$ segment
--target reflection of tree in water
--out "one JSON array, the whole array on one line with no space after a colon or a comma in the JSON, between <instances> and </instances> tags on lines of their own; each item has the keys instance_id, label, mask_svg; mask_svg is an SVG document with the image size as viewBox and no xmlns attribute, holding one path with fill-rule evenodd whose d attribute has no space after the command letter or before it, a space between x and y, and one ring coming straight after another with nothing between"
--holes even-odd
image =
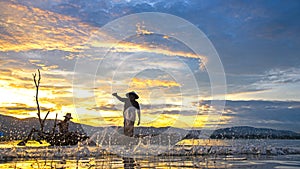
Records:
<instances>
[{"instance_id":1,"label":"reflection of tree in water","mask_svg":"<svg viewBox=\"0 0 300 169\"><path fill-rule=\"evenodd\" d=\"M136 165L135 162L135 160L133 158L123 157L124 169L134 169Z\"/></svg>"}]
</instances>

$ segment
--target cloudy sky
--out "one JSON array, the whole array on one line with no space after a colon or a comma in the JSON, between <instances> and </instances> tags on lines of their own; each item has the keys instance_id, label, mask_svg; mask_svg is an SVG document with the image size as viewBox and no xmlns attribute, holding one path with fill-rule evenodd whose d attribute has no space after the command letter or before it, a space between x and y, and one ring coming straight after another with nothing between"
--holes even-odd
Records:
<instances>
[{"instance_id":1,"label":"cloudy sky","mask_svg":"<svg viewBox=\"0 0 300 169\"><path fill-rule=\"evenodd\" d=\"M36 116L35 90L32 75L37 69L41 70L40 104L44 115L50 109L50 118L54 118L57 112L60 119L67 112L71 112L74 117L74 121L97 126L114 125L122 125L122 105L110 93L117 92L124 97L126 92L134 90L140 95L139 101L142 108L142 126L209 127L219 127L243 125L300 131L300 127L297 123L300 119L300 19L300 2L294 0L242 1L160 0L46 0L0 0L0 109L1 114L23 118ZM147 25L149 18L138 17L129 21L121 18L142 12L159 12L169 14L185 20L185 24L171 25L168 19L162 18L153 21L161 24ZM212 55L219 56L226 80L226 95L215 96L214 87L221 88L213 82L214 69L208 65L217 65ZM175 37L183 35L188 37L190 32L177 33L190 25L200 30L204 38L192 44L202 49L197 53L188 44ZM223 112L211 100L215 99L227 100ZM134 33L124 39L115 38L129 32L130 29ZM156 33L166 28L170 29L169 35ZM204 51L210 49L216 53Z\"/></svg>"}]
</instances>

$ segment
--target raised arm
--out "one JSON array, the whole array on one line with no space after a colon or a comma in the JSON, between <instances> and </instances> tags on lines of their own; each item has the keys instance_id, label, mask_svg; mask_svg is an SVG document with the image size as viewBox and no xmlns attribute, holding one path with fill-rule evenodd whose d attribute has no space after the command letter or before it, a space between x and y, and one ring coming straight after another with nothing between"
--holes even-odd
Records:
<instances>
[{"instance_id":1,"label":"raised arm","mask_svg":"<svg viewBox=\"0 0 300 169\"><path fill-rule=\"evenodd\" d=\"M123 98L117 95L119 94L116 93L111 94L116 97L119 101L124 102L126 101L126 98Z\"/></svg>"}]
</instances>

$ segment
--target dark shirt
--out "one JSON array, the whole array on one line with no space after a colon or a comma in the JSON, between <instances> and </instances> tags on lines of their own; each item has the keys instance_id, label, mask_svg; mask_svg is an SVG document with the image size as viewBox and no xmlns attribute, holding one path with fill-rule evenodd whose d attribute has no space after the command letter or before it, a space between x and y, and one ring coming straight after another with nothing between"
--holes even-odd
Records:
<instances>
[{"instance_id":1,"label":"dark shirt","mask_svg":"<svg viewBox=\"0 0 300 169\"><path fill-rule=\"evenodd\" d=\"M67 121L63 121L58 124L60 133L67 133L69 128L69 123Z\"/></svg>"},{"instance_id":2,"label":"dark shirt","mask_svg":"<svg viewBox=\"0 0 300 169\"><path fill-rule=\"evenodd\" d=\"M132 102L130 99L126 99L124 106L124 110L125 110L130 107L132 106L135 107L135 108L140 110L140 107L138 102L134 100Z\"/></svg>"}]
</instances>

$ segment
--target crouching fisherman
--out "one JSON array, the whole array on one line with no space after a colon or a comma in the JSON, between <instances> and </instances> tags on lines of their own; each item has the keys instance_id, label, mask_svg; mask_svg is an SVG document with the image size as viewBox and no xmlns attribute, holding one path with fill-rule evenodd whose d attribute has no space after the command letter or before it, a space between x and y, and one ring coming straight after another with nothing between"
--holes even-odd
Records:
<instances>
[{"instance_id":1,"label":"crouching fisherman","mask_svg":"<svg viewBox=\"0 0 300 169\"><path fill-rule=\"evenodd\" d=\"M71 119L73 119L71 115L71 113L67 113L64 117L65 119L57 124L57 125L59 129L59 133L54 134L54 137L53 137L47 141L52 145L74 145L78 143L79 141L83 141L90 137L83 133L79 133L78 131L69 131L69 124Z\"/></svg>"},{"instance_id":2,"label":"crouching fisherman","mask_svg":"<svg viewBox=\"0 0 300 169\"><path fill-rule=\"evenodd\" d=\"M73 119L71 115L71 113L67 113L64 117L66 118L62 121L58 123L59 131L61 134L65 134L69 133L69 122L72 118Z\"/></svg>"},{"instance_id":3,"label":"crouching fisherman","mask_svg":"<svg viewBox=\"0 0 300 169\"><path fill-rule=\"evenodd\" d=\"M41 140L45 140L53 146L56 145L56 146L65 145L75 145L80 141L84 141L88 139L89 138L85 133L81 133L77 131L73 132L69 132L69 123L72 118L71 113L67 113L64 120L60 122L56 125L56 120L55 118L54 125L52 131L46 131L40 130L33 128L32 129L29 134L25 139L18 143L19 146L25 146L29 139L32 139L37 141L42 144ZM57 133L56 129L57 125L59 127L59 131Z\"/></svg>"}]
</instances>

